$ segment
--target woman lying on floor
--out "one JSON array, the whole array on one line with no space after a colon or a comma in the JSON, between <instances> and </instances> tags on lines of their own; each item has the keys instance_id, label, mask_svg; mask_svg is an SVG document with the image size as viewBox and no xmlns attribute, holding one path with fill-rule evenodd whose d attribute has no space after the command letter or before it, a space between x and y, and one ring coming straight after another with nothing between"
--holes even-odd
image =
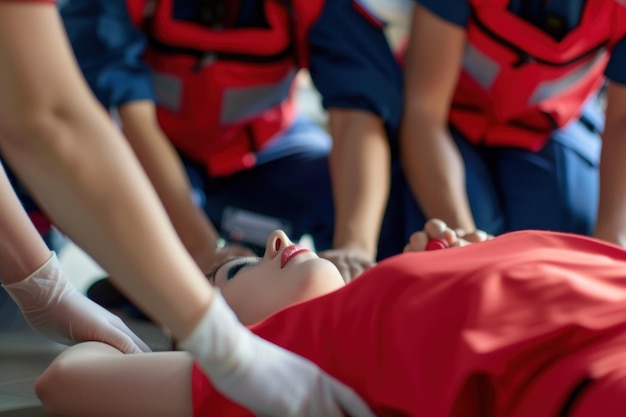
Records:
<instances>
[{"instance_id":1,"label":"woman lying on floor","mask_svg":"<svg viewBox=\"0 0 626 417\"><path fill-rule=\"evenodd\" d=\"M531 231L510 233L475 245L423 252L429 238L444 238L455 247L464 244L451 230L431 221L423 232L415 234L407 249L421 252L407 253L385 260L346 286L334 265L293 244L280 230L269 237L264 258L241 258L228 261L216 270L213 280L242 322L252 325L253 333L307 358L356 391L378 416L574 417L623 416L626 405L626 250L586 237L556 233ZM247 416L251 414L216 392L187 353L173 352L125 355L105 344L87 343L70 348L58 357L37 383L37 391L47 412L67 416Z\"/></svg>"}]
</instances>

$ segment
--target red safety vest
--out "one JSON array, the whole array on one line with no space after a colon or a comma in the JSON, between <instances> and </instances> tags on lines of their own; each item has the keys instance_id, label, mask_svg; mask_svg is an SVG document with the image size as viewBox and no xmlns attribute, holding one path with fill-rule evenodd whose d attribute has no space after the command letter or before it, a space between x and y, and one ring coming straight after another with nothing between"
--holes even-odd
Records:
<instances>
[{"instance_id":1,"label":"red safety vest","mask_svg":"<svg viewBox=\"0 0 626 417\"><path fill-rule=\"evenodd\" d=\"M136 1L127 0L131 18L147 32L150 40L144 56L153 71L158 104L157 111L159 123L174 145L183 153L205 164L209 173L214 176L226 176L254 166L256 162L255 153L280 133L291 126L295 117L294 94L294 78L299 68L308 65L306 34L321 12L323 0L266 0L264 6L269 28L239 28L216 30L191 22L173 19L173 0Z\"/></svg>"},{"instance_id":2,"label":"red safety vest","mask_svg":"<svg viewBox=\"0 0 626 417\"><path fill-rule=\"evenodd\" d=\"M450 114L450 123L473 143L480 143L490 146L508 146L537 151L545 144L551 132L579 116L584 103L603 83L603 73L609 58L609 50L626 34L626 9L623 2L615 0L588 0L579 25L559 42L539 28L507 10L508 0L471 0L472 14L467 29L468 40L463 62L463 69L457 85Z\"/></svg>"}]
</instances>

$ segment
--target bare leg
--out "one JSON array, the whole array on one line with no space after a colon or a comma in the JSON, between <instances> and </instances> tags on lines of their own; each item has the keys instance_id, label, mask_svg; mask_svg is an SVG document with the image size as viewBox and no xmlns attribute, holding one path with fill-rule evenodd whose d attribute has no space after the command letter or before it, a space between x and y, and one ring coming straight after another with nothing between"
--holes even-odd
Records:
<instances>
[{"instance_id":1,"label":"bare leg","mask_svg":"<svg viewBox=\"0 0 626 417\"><path fill-rule=\"evenodd\" d=\"M193 360L186 352L166 352L125 355L111 346L95 342L87 342L67 349L55 360L37 382L35 389L42 402L47 413L54 415L89 417L143 417L188 417L192 417L191 376Z\"/></svg>"}]
</instances>

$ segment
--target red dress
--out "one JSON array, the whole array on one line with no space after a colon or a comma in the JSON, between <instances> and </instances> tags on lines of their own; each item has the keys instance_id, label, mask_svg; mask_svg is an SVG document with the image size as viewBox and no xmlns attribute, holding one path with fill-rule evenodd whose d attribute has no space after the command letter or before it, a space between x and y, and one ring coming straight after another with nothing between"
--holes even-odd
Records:
<instances>
[{"instance_id":1,"label":"red dress","mask_svg":"<svg viewBox=\"0 0 626 417\"><path fill-rule=\"evenodd\" d=\"M325 296L285 309L252 328L253 332L314 362L331 375L355 389L378 416L447 417L539 417L576 416L601 417L623 416L626 406L626 250L581 236L547 232L526 231L508 234L484 243L453 249L400 255L383 261L346 287ZM251 416L250 412L226 399L214 390L197 366L193 380L195 416Z\"/></svg>"}]
</instances>

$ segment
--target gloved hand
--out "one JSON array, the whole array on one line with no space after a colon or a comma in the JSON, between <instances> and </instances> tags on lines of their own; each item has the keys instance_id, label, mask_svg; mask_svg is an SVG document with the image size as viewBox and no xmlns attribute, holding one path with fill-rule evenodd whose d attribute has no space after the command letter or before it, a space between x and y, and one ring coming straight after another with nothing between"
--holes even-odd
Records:
<instances>
[{"instance_id":1,"label":"gloved hand","mask_svg":"<svg viewBox=\"0 0 626 417\"><path fill-rule=\"evenodd\" d=\"M60 266L56 254L52 253L51 257L37 270L23 281L17 283L2 285L21 310L24 317L31 327L41 334L59 343L70 344L87 341L99 341L115 347L125 353L149 352L150 348L135 335L124 323L121 319L82 295L67 278Z\"/></svg>"},{"instance_id":2,"label":"gloved hand","mask_svg":"<svg viewBox=\"0 0 626 417\"><path fill-rule=\"evenodd\" d=\"M179 345L183 349L189 351L196 359L216 388L226 396L258 415L278 417L344 417L374 417L373 413L354 391L326 374L311 362L264 340L254 335L241 325L218 291L211 306L190 336Z\"/></svg>"},{"instance_id":3,"label":"gloved hand","mask_svg":"<svg viewBox=\"0 0 626 417\"><path fill-rule=\"evenodd\" d=\"M332 262L340 272L345 282L348 283L356 278L367 269L375 265L375 261L364 253L355 250L341 249L333 249L320 252L318 255Z\"/></svg>"}]
</instances>

